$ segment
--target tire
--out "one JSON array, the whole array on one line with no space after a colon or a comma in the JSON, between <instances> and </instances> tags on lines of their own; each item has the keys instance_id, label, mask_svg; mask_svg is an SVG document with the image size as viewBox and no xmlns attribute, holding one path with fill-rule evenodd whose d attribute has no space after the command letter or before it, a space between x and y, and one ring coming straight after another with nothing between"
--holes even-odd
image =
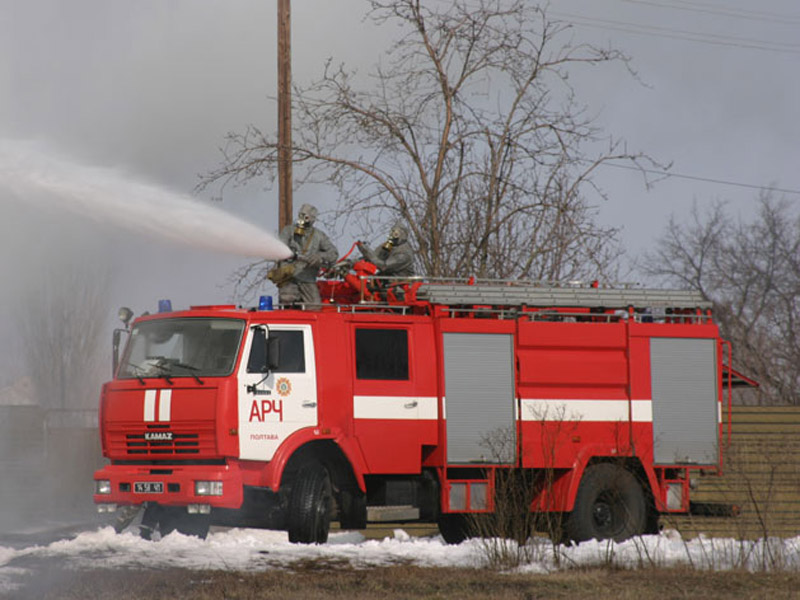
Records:
<instances>
[{"instance_id":1,"label":"tire","mask_svg":"<svg viewBox=\"0 0 800 600\"><path fill-rule=\"evenodd\" d=\"M329 474L322 465L311 465L301 469L293 485L290 500L288 514L288 527L289 541L293 543L322 544L327 543L333 507L333 497Z\"/></svg>"},{"instance_id":2,"label":"tire","mask_svg":"<svg viewBox=\"0 0 800 600\"><path fill-rule=\"evenodd\" d=\"M648 503L649 507L645 529L644 533L647 534L656 535L660 534L662 527L660 521L660 515L653 504L652 499L648 499Z\"/></svg>"},{"instance_id":3,"label":"tire","mask_svg":"<svg viewBox=\"0 0 800 600\"><path fill-rule=\"evenodd\" d=\"M470 537L470 526L467 515L461 514L439 514L437 521L438 528L444 540L448 544L459 544Z\"/></svg>"},{"instance_id":4,"label":"tire","mask_svg":"<svg viewBox=\"0 0 800 600\"><path fill-rule=\"evenodd\" d=\"M643 533L647 526L647 506L643 489L635 475L623 467L609 463L599 463L587 468L581 480L576 497L574 509L568 516L565 526L565 535L567 539L576 542L592 539L611 539L618 542Z\"/></svg>"},{"instance_id":5,"label":"tire","mask_svg":"<svg viewBox=\"0 0 800 600\"><path fill-rule=\"evenodd\" d=\"M352 491L342 491L341 496L340 523L340 528L344 530L361 530L367 528L367 519L366 496L360 490L356 489Z\"/></svg>"}]
</instances>

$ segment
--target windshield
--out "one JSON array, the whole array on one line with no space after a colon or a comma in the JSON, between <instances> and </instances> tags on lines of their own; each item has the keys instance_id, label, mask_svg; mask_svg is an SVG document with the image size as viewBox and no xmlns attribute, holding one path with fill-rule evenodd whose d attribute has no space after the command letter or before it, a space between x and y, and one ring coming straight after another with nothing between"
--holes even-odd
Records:
<instances>
[{"instance_id":1,"label":"windshield","mask_svg":"<svg viewBox=\"0 0 800 600\"><path fill-rule=\"evenodd\" d=\"M119 378L227 376L233 371L245 325L244 320L212 318L176 318L144 321L135 325L118 373Z\"/></svg>"}]
</instances>

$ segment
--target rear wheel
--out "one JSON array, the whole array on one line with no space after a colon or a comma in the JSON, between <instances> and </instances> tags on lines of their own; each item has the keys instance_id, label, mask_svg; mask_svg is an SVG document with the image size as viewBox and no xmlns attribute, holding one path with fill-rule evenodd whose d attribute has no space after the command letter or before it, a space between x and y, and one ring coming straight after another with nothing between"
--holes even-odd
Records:
<instances>
[{"instance_id":1,"label":"rear wheel","mask_svg":"<svg viewBox=\"0 0 800 600\"><path fill-rule=\"evenodd\" d=\"M470 530L470 523L468 515L451 513L453 514L439 514L437 521L439 531L446 543L451 544L458 544L469 538Z\"/></svg>"},{"instance_id":2,"label":"rear wheel","mask_svg":"<svg viewBox=\"0 0 800 600\"><path fill-rule=\"evenodd\" d=\"M322 465L315 464L307 466L300 470L293 485L289 506L288 521L289 541L293 543L312 543L321 544L327 541L330 527L331 515L333 508L333 497L329 474Z\"/></svg>"},{"instance_id":3,"label":"rear wheel","mask_svg":"<svg viewBox=\"0 0 800 600\"><path fill-rule=\"evenodd\" d=\"M636 535L641 535L647 527L647 507L643 489L635 475L621 466L608 463L600 463L587 468L581 480L576 497L574 509L568 516L565 526L565 535L570 540L578 542L591 539L612 539L616 541L622 541Z\"/></svg>"}]
</instances>

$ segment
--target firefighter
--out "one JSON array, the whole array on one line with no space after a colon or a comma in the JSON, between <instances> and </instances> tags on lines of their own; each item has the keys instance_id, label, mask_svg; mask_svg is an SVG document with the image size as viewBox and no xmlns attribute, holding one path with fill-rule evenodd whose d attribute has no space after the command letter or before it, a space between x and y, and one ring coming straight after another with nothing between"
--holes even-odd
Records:
<instances>
[{"instance_id":1,"label":"firefighter","mask_svg":"<svg viewBox=\"0 0 800 600\"><path fill-rule=\"evenodd\" d=\"M276 267L269 272L268 277L279 287L279 303L284 304L300 303L318 305L322 303L316 281L320 268L330 267L338 258L338 251L323 231L314 227L318 211L313 205L304 204L300 207L296 223L285 226L278 236L293 252L292 258L277 263Z\"/></svg>"},{"instance_id":2,"label":"firefighter","mask_svg":"<svg viewBox=\"0 0 800 600\"><path fill-rule=\"evenodd\" d=\"M414 277L414 256L408 240L408 230L400 224L395 224L390 230L387 240L380 246L372 250L361 241L356 243L364 259L378 267L378 275L386 277Z\"/></svg>"}]
</instances>

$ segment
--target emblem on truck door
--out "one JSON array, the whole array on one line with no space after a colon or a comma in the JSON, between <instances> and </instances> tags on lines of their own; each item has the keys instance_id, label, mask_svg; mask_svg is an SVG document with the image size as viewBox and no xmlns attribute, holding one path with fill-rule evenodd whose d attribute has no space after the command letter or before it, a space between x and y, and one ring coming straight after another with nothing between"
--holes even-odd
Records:
<instances>
[{"instance_id":1,"label":"emblem on truck door","mask_svg":"<svg viewBox=\"0 0 800 600\"><path fill-rule=\"evenodd\" d=\"M286 396L290 394L292 389L291 383L287 377L281 377L276 381L275 386L276 390L280 396Z\"/></svg>"}]
</instances>

